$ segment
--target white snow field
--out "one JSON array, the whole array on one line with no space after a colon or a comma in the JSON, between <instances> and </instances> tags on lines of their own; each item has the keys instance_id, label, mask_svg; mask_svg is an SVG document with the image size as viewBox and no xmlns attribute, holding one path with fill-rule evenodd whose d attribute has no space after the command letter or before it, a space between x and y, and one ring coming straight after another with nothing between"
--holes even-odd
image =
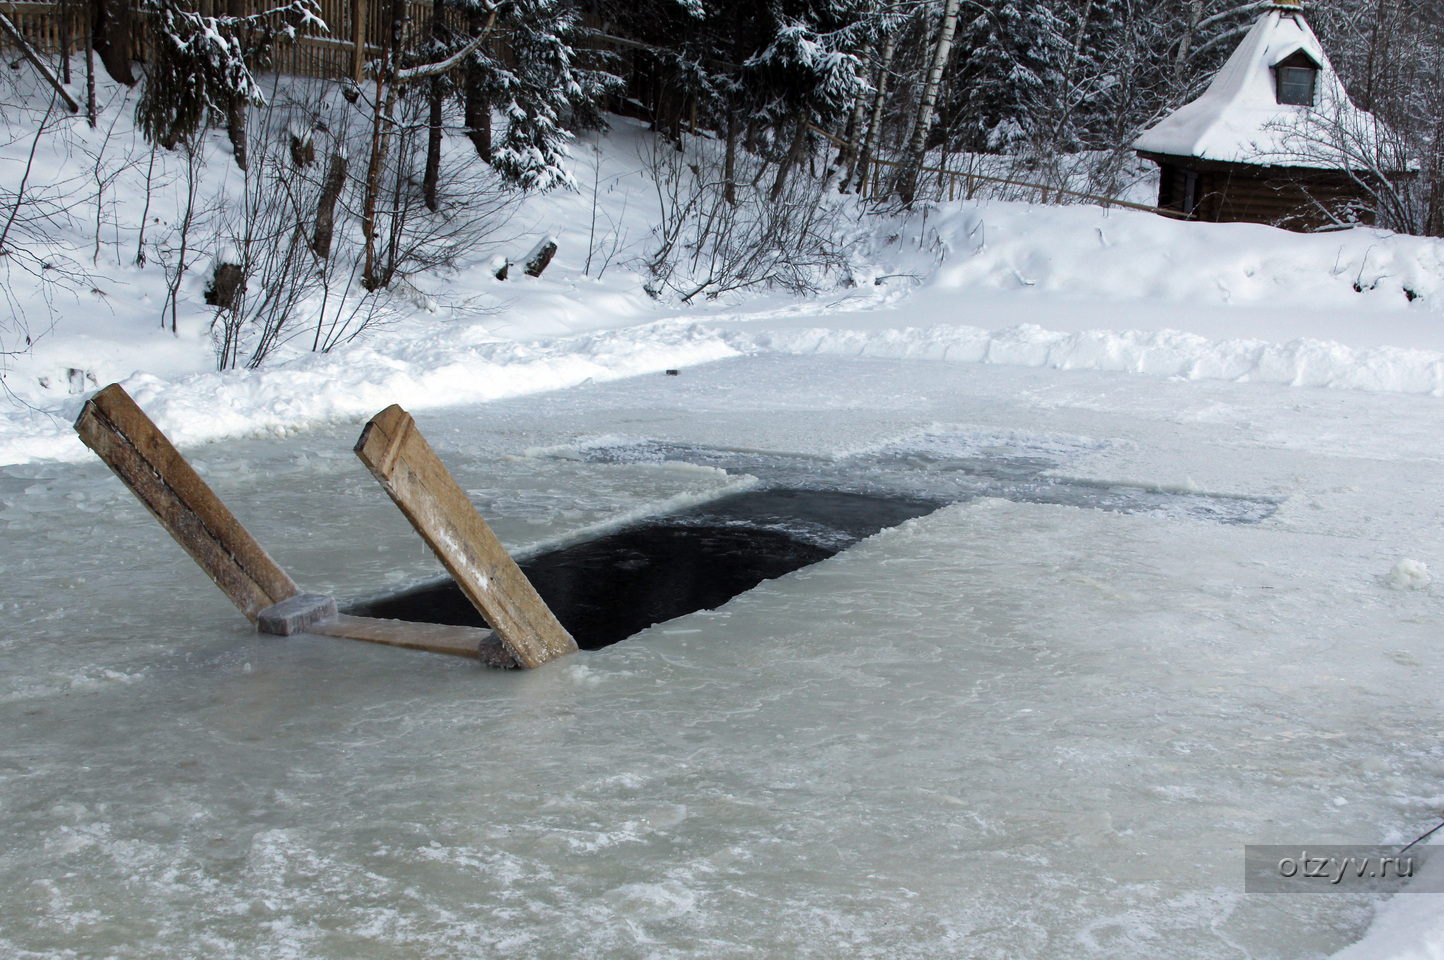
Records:
<instances>
[{"instance_id":1,"label":"white snow field","mask_svg":"<svg viewBox=\"0 0 1444 960\"><path fill-rule=\"evenodd\" d=\"M19 958L938 957L1444 958L1441 897L1261 896L1241 892L1244 843L1408 842L1444 817L1440 623L1444 556L1444 243L1364 229L1302 237L1255 225L1180 224L1140 212L959 201L905 217L859 217L850 282L804 302L767 296L681 307L649 300L634 269L655 218L641 173L645 132L619 119L609 137L576 144L578 191L535 198L469 269L425 279L395 324L325 356L294 340L261 370L214 372L201 268L184 283L178 337L159 328L165 277L132 263L146 164L114 160L101 211L79 212L49 251L83 264L95 286L52 298L11 269L4 302L30 324L34 350L7 360L0 418L0 816L0 954ZM365 419L393 401L406 406L504 541L519 553L749 487L754 478L682 462L602 462L588 452L649 442L788 455L836 479L862 454L926 447L943 459L903 458L914 490L956 493L946 457L1040 456L1081 487L1133 486L1164 505L1139 514L987 497L947 506L730 601L530 673L490 673L464 661L337 640L261 638L74 435L70 425L90 389L120 380L303 587L354 599L433 578L440 567L349 450ZM103 140L78 123L69 141L43 140L37 170L81 192ZM1278 503L1258 524L1205 522L1187 504L1210 492ZM544 233L558 236L558 257L543 277L494 281L485 260L521 256ZM139 157L123 93L106 88L111 157ZM176 217L176 157L158 154L153 215L162 229ZM0 178L13 189L31 144L23 137L0 148ZM205 184L232 174L215 140ZM595 181L602 237L589 227Z\"/></svg>"},{"instance_id":2,"label":"white snow field","mask_svg":"<svg viewBox=\"0 0 1444 960\"><path fill-rule=\"evenodd\" d=\"M1393 394L918 360L758 356L419 416L418 423L510 547L522 552L601 523L741 488L749 479L676 463L592 462L585 450L641 440L804 455L822 471L848 453L949 442L974 455L1050 454L1060 478L1275 499L1278 512L1256 525L984 499L943 508L731 601L529 673L489 672L461 660L337 640L259 637L98 461L4 467L3 747L0 946L13 957L957 957L1327 957L1365 933L1373 904L1347 896L1247 896L1240 892L1244 843L1406 842L1435 822L1444 799L1438 583L1390 586L1401 559L1443 570L1440 399ZM206 478L304 588L357 597L434 575L438 566L349 449L357 423L297 435L190 447ZM1428 956L1420 927L1439 923L1439 897L1401 894L1384 918L1418 912L1407 947L1348 956ZM946 491L949 476L920 460L916 483Z\"/></svg>"}]
</instances>

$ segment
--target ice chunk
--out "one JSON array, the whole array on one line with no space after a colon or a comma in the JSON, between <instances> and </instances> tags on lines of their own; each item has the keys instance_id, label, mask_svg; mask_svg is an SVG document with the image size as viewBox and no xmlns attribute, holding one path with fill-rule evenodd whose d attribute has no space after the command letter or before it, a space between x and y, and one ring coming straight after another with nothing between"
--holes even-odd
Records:
<instances>
[{"instance_id":1,"label":"ice chunk","mask_svg":"<svg viewBox=\"0 0 1444 960\"><path fill-rule=\"evenodd\" d=\"M1431 580L1426 563L1417 560L1405 558L1400 560L1394 565L1386 579L1386 584L1395 589L1418 589L1428 586Z\"/></svg>"}]
</instances>

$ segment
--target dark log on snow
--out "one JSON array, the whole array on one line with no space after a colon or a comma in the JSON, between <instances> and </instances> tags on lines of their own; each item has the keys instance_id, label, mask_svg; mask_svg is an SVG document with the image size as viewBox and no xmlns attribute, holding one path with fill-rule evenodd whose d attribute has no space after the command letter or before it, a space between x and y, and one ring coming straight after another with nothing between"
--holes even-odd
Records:
<instances>
[{"instance_id":1,"label":"dark log on snow","mask_svg":"<svg viewBox=\"0 0 1444 960\"><path fill-rule=\"evenodd\" d=\"M333 153L329 159L327 173L318 202L312 240L310 246L315 255L324 261L329 257L334 229L334 213L336 204L345 183L348 163L346 157L339 153Z\"/></svg>"},{"instance_id":2,"label":"dark log on snow","mask_svg":"<svg viewBox=\"0 0 1444 960\"><path fill-rule=\"evenodd\" d=\"M241 265L222 262L216 264L212 277L204 291L204 299L207 304L224 310L233 307L237 295L245 292L246 286Z\"/></svg>"},{"instance_id":3,"label":"dark log on snow","mask_svg":"<svg viewBox=\"0 0 1444 960\"><path fill-rule=\"evenodd\" d=\"M557 244L553 239L547 238L540 243L531 253L528 257L525 264L525 272L527 276L539 277L551 262L557 250Z\"/></svg>"}]
</instances>

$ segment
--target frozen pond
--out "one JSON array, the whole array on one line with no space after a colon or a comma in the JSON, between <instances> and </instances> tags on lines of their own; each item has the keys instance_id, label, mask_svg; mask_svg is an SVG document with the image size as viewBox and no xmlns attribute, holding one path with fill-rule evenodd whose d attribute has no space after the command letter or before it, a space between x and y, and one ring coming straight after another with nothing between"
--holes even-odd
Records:
<instances>
[{"instance_id":1,"label":"frozen pond","mask_svg":"<svg viewBox=\"0 0 1444 960\"><path fill-rule=\"evenodd\" d=\"M523 555L803 474L824 489L878 490L950 503L726 602L533 672L489 672L460 660L328 639L259 637L100 463L3 468L0 621L0 816L0 951L17 957L646 957L871 956L1298 958L1328 955L1362 933L1371 904L1350 898L1244 896L1243 843L1406 841L1433 824L1444 797L1438 592L1388 588L1390 566L1408 556L1442 569L1440 400L985 366L756 358L423 417L417 422L505 542ZM186 450L218 492L303 588L357 599L432 579L440 568L353 454L358 425Z\"/></svg>"},{"instance_id":2,"label":"frozen pond","mask_svg":"<svg viewBox=\"0 0 1444 960\"><path fill-rule=\"evenodd\" d=\"M1237 523L1258 522L1275 512L1273 501L1064 480L1048 474L1066 460L1052 443L1001 438L987 433L931 431L879 451L834 458L824 465L814 458L666 444L598 442L587 444L586 455L567 447L550 455L609 463L647 462L663 466L695 465L753 479L756 486L681 509L643 518L523 557L522 570L583 650L598 650L649 627L701 610L712 610L762 582L816 563L902 522L932 513L940 507L986 496ZM356 603L348 612L364 616L481 627L489 625L452 580L447 579Z\"/></svg>"}]
</instances>

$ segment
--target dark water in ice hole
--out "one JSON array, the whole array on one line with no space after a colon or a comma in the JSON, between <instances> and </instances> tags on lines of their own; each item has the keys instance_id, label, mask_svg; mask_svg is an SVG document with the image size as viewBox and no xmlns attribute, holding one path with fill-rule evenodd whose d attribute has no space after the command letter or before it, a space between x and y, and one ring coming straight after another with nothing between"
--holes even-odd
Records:
<instances>
[{"instance_id":1,"label":"dark water in ice hole","mask_svg":"<svg viewBox=\"0 0 1444 960\"><path fill-rule=\"evenodd\" d=\"M1045 472L1072 458L1084 445L1001 451L943 435L836 461L751 451L731 451L647 441L598 446L568 455L594 462L685 462L758 477L769 487L733 495L530 557L519 565L560 620L584 649L602 649L650 626L700 610L714 608L758 584L829 557L867 537L948 504L989 496L1022 502L1045 503L1231 524L1257 523L1276 512L1275 501L1057 479ZM485 621L450 579L354 605L347 611L356 615L485 627ZM797 477L808 477L809 489L791 488Z\"/></svg>"},{"instance_id":2,"label":"dark water in ice hole","mask_svg":"<svg viewBox=\"0 0 1444 960\"><path fill-rule=\"evenodd\" d=\"M814 490L774 489L737 494L531 557L519 564L547 604L583 649L601 649L652 625L703 609L713 609L764 581L820 561L881 530L929 513L943 505L940 501ZM486 623L451 579L353 606L348 612L358 615L480 627Z\"/></svg>"}]
</instances>

